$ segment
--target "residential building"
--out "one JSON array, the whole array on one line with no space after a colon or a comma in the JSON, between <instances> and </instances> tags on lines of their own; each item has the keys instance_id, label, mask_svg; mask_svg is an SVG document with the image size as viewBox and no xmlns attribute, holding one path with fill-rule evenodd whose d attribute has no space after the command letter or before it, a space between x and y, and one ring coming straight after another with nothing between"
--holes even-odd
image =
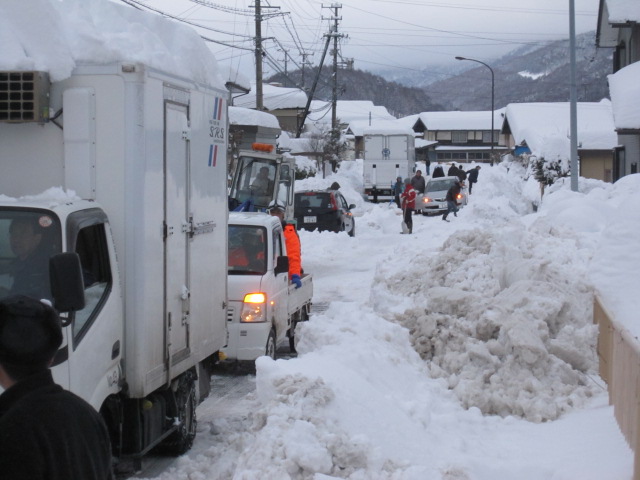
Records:
<instances>
[{"instance_id":1,"label":"residential building","mask_svg":"<svg viewBox=\"0 0 640 480\"><path fill-rule=\"evenodd\" d=\"M551 159L559 159L567 161L570 157L570 102L558 102L556 103L513 103L508 105L505 110L501 133L504 137L506 145L514 156L526 154ZM579 169L579 176L598 179L609 182L613 181L613 166L614 154L618 141L614 128L611 102L606 99L599 102L578 102L577 107L577 118Z\"/></svg>"},{"instance_id":2,"label":"residential building","mask_svg":"<svg viewBox=\"0 0 640 480\"><path fill-rule=\"evenodd\" d=\"M425 152L431 162L458 162L462 163L499 161L501 155L507 153L503 138L500 134L500 127L502 123L502 110L496 110L493 114L489 111L464 111L424 112L419 114L411 127L420 137L428 142L438 142L435 147L429 145ZM417 160L424 161L420 154ZM494 155L493 160L491 156L492 151Z\"/></svg>"},{"instance_id":3,"label":"residential building","mask_svg":"<svg viewBox=\"0 0 640 480\"><path fill-rule=\"evenodd\" d=\"M608 77L615 127L618 137L618 147L615 152L615 158L613 166L613 181L627 174L637 173L640 160L640 80L640 11L640 2L625 0L600 0L596 40L597 47L614 49L612 72Z\"/></svg>"}]
</instances>

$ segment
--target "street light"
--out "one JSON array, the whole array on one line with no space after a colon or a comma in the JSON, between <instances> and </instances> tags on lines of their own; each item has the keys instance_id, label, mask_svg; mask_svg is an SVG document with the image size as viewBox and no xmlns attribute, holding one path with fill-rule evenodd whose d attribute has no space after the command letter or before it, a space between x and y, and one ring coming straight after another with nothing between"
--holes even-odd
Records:
<instances>
[{"instance_id":1,"label":"street light","mask_svg":"<svg viewBox=\"0 0 640 480\"><path fill-rule=\"evenodd\" d=\"M491 140L490 163L493 167L494 159L494 72L492 68L487 64L481 61L474 59L457 56L454 58L457 60L465 60L475 62L483 65L489 69L491 73Z\"/></svg>"}]
</instances>

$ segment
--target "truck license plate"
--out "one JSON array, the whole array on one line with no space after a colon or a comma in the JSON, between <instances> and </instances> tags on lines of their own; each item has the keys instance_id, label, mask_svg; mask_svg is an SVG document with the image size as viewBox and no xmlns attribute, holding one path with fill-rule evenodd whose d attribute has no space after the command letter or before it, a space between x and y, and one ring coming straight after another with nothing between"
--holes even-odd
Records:
<instances>
[{"instance_id":1,"label":"truck license plate","mask_svg":"<svg viewBox=\"0 0 640 480\"><path fill-rule=\"evenodd\" d=\"M304 223L316 223L317 219L316 220L316 216L304 216Z\"/></svg>"}]
</instances>

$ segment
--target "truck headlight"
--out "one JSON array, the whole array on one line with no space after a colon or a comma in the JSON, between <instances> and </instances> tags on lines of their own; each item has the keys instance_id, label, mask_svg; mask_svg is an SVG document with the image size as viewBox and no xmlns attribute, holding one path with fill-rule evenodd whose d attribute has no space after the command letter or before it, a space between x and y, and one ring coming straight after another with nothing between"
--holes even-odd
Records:
<instances>
[{"instance_id":1,"label":"truck headlight","mask_svg":"<svg viewBox=\"0 0 640 480\"><path fill-rule=\"evenodd\" d=\"M266 321L266 293L251 293L245 295L240 315L240 323L257 323Z\"/></svg>"}]
</instances>

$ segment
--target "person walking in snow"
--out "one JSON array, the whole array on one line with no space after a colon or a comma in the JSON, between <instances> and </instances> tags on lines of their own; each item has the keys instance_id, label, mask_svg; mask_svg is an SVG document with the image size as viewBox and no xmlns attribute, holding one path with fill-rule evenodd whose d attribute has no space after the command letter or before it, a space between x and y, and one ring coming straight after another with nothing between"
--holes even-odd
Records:
<instances>
[{"instance_id":1,"label":"person walking in snow","mask_svg":"<svg viewBox=\"0 0 640 480\"><path fill-rule=\"evenodd\" d=\"M404 183L402 179L402 177L398 176L394 185L394 198L396 205L397 203L398 208L402 208L401 203L400 196L404 189Z\"/></svg>"},{"instance_id":2,"label":"person walking in snow","mask_svg":"<svg viewBox=\"0 0 640 480\"><path fill-rule=\"evenodd\" d=\"M108 431L101 416L90 404L55 383L49 368L63 340L61 324L58 314L49 304L23 295L13 295L0 300L0 384L5 390L0 396L0 477L15 480L113 480L111 446Z\"/></svg>"},{"instance_id":3,"label":"person walking in snow","mask_svg":"<svg viewBox=\"0 0 640 480\"><path fill-rule=\"evenodd\" d=\"M477 182L478 178L479 171L481 168L479 165L474 168L471 169L466 172L468 174L469 190L469 194L473 193L472 192L472 188L473 184Z\"/></svg>"},{"instance_id":4,"label":"person walking in snow","mask_svg":"<svg viewBox=\"0 0 640 480\"><path fill-rule=\"evenodd\" d=\"M426 175L430 175L430 167L431 163L429 159L430 158L426 158L425 162L426 168Z\"/></svg>"},{"instance_id":5,"label":"person walking in snow","mask_svg":"<svg viewBox=\"0 0 640 480\"><path fill-rule=\"evenodd\" d=\"M434 169L433 171L432 178L435 178L444 177L444 171L442 167L443 166L437 165Z\"/></svg>"},{"instance_id":6,"label":"person walking in snow","mask_svg":"<svg viewBox=\"0 0 640 480\"><path fill-rule=\"evenodd\" d=\"M457 203L457 198L460 193L461 189L461 183L457 180L448 190L445 198L447 202L447 211L443 215L442 220L449 222L447 217L452 211L456 217L459 210Z\"/></svg>"},{"instance_id":7,"label":"person walking in snow","mask_svg":"<svg viewBox=\"0 0 640 480\"><path fill-rule=\"evenodd\" d=\"M416 191L411 184L410 180L407 178L405 181L405 190L401 195L403 214L403 220L406 227L408 231L406 233L412 234L412 213L415 208ZM405 233L404 231L401 233Z\"/></svg>"},{"instance_id":8,"label":"person walking in snow","mask_svg":"<svg viewBox=\"0 0 640 480\"><path fill-rule=\"evenodd\" d=\"M447 175L448 176L458 176L458 172L459 170L455 163L452 163L452 164L448 170Z\"/></svg>"},{"instance_id":9,"label":"person walking in snow","mask_svg":"<svg viewBox=\"0 0 640 480\"><path fill-rule=\"evenodd\" d=\"M426 184L425 179L422 175L422 174L421 170L417 170L414 176L411 180L411 184L418 194L424 194Z\"/></svg>"}]
</instances>

